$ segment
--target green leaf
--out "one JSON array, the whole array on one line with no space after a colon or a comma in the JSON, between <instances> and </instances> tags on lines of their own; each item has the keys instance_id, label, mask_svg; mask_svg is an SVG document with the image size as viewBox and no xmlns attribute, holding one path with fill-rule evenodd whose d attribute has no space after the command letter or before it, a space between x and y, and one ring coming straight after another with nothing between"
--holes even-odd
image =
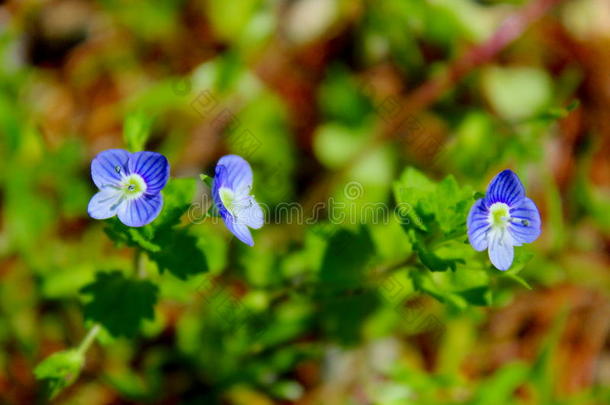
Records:
<instances>
[{"instance_id":1,"label":"green leaf","mask_svg":"<svg viewBox=\"0 0 610 405\"><path fill-rule=\"evenodd\" d=\"M200 174L200 180L211 189L213 186L213 177L209 176L205 174Z\"/></svg>"},{"instance_id":2,"label":"green leaf","mask_svg":"<svg viewBox=\"0 0 610 405\"><path fill-rule=\"evenodd\" d=\"M145 145L150 133L153 121L153 119L142 111L137 111L139 112L132 113L127 116L125 120L123 133L124 141L130 151L135 152L144 150Z\"/></svg>"},{"instance_id":3,"label":"green leaf","mask_svg":"<svg viewBox=\"0 0 610 405\"><path fill-rule=\"evenodd\" d=\"M415 168L409 167L404 170L404 171L397 182L395 184L395 190L398 189L396 196L398 202L405 202L417 205L426 199L426 197L436 189L436 184Z\"/></svg>"},{"instance_id":4,"label":"green leaf","mask_svg":"<svg viewBox=\"0 0 610 405\"><path fill-rule=\"evenodd\" d=\"M45 359L35 368L34 373L37 380L41 380L44 385L44 390L49 397L53 398L63 390L74 382L80 373L85 361L83 354L76 350L68 350L55 353Z\"/></svg>"},{"instance_id":5,"label":"green leaf","mask_svg":"<svg viewBox=\"0 0 610 405\"><path fill-rule=\"evenodd\" d=\"M161 246L157 245L153 240L153 227L149 225L139 228L135 228L129 227L123 224L115 217L107 220L104 230L108 237L118 245L126 245L132 247L138 248L144 251L151 252L155 252L161 250Z\"/></svg>"},{"instance_id":6,"label":"green leaf","mask_svg":"<svg viewBox=\"0 0 610 405\"><path fill-rule=\"evenodd\" d=\"M367 227L362 226L355 230L340 228L336 229L334 233L324 235L328 238L322 260L320 269L317 301L322 315L319 319L322 328L329 338L340 342L346 345L353 344L358 341L364 323L369 315L373 313L381 301L375 291L363 289L366 273L370 268L370 263L374 255L374 243Z\"/></svg>"},{"instance_id":7,"label":"green leaf","mask_svg":"<svg viewBox=\"0 0 610 405\"><path fill-rule=\"evenodd\" d=\"M214 1L205 3L206 7L206 15L215 33L220 37L228 41L237 41L244 33L249 23L254 20L254 16L260 4L260 0L237 0L233 2Z\"/></svg>"},{"instance_id":8,"label":"green leaf","mask_svg":"<svg viewBox=\"0 0 610 405\"><path fill-rule=\"evenodd\" d=\"M511 279L517 282L522 285L527 289L531 290L532 288L526 280L519 275L519 271L520 273L526 265L530 262L534 255L524 247L520 247L515 249L515 257L512 265L510 269L502 273L503 276Z\"/></svg>"},{"instance_id":9,"label":"green leaf","mask_svg":"<svg viewBox=\"0 0 610 405\"><path fill-rule=\"evenodd\" d=\"M158 295L158 288L151 281L128 279L119 271L112 272L100 272L96 274L96 279L81 290L83 294L91 296L84 309L86 319L99 323L111 334L116 337L122 336L131 337L135 336L139 329L141 322L146 319L154 320L154 308Z\"/></svg>"},{"instance_id":10,"label":"green leaf","mask_svg":"<svg viewBox=\"0 0 610 405\"><path fill-rule=\"evenodd\" d=\"M475 405L487 405L512 403L511 399L513 399L515 391L519 386L527 382L531 372L528 365L519 362L505 365L490 378L485 381L482 386L472 404Z\"/></svg>"},{"instance_id":11,"label":"green leaf","mask_svg":"<svg viewBox=\"0 0 610 405\"><path fill-rule=\"evenodd\" d=\"M166 206L156 222L153 243L162 248L158 250L148 250L147 253L151 260L156 262L160 271L167 270L175 276L181 279L185 279L189 276L208 271L207 260L203 251L198 245L198 239L189 233L187 229L176 227L180 222L180 218L188 211L193 199L196 183L195 179L173 179L164 192L166 199Z\"/></svg>"},{"instance_id":12,"label":"green leaf","mask_svg":"<svg viewBox=\"0 0 610 405\"><path fill-rule=\"evenodd\" d=\"M155 241L163 248L155 252L148 251L149 258L156 262L161 272L167 270L179 279L185 280L190 276L209 271L206 256L198 245L198 239L192 235L185 229L168 229L156 236Z\"/></svg>"},{"instance_id":13,"label":"green leaf","mask_svg":"<svg viewBox=\"0 0 610 405\"><path fill-rule=\"evenodd\" d=\"M319 133L325 133L324 138L335 138L323 140L320 144L315 145L316 152L326 153L319 147L325 145L331 147L332 145L346 149L346 151L331 149L335 153L342 156L337 161L343 160L349 155L355 153L354 148L363 142L361 138L365 135L361 129L367 117L373 110L371 102L366 96L367 91L351 76L349 71L340 64L330 66L325 79L319 88L318 97L319 108L326 121L335 124L321 126ZM352 145L344 142L351 137ZM349 128L360 128L350 132ZM331 162L335 159L327 155ZM325 160L321 161L326 164Z\"/></svg>"},{"instance_id":14,"label":"green leaf","mask_svg":"<svg viewBox=\"0 0 610 405\"><path fill-rule=\"evenodd\" d=\"M580 107L581 102L579 101L581 100L575 99L571 101L569 105L565 107L566 111L570 112L573 111L579 107Z\"/></svg>"},{"instance_id":15,"label":"green leaf","mask_svg":"<svg viewBox=\"0 0 610 405\"><path fill-rule=\"evenodd\" d=\"M328 338L338 342L344 345L353 345L359 342L362 335L363 324L366 322L367 318L373 314L381 303L381 297L374 291L367 290L360 292L344 292L326 295L320 298L318 303L320 310L320 315L318 320L322 329Z\"/></svg>"},{"instance_id":16,"label":"green leaf","mask_svg":"<svg viewBox=\"0 0 610 405\"><path fill-rule=\"evenodd\" d=\"M536 389L540 403L550 403L553 396L554 386L558 376L555 359L557 358L563 336L565 336L568 319L571 314L569 307L563 307L561 311L554 317L550 330L546 335L540 345L537 356L533 361L528 378L528 382Z\"/></svg>"},{"instance_id":17,"label":"green leaf","mask_svg":"<svg viewBox=\"0 0 610 405\"><path fill-rule=\"evenodd\" d=\"M104 230L109 237L119 245L125 245L138 248L149 253L157 252L161 250L161 246L157 239L157 235L180 223L181 218L188 210L192 203L196 184L195 179L187 178L182 178L178 179L171 179L163 191L164 203L161 213L152 223L145 226L137 228L129 227L123 224L116 218L112 218L106 221L106 226Z\"/></svg>"},{"instance_id":18,"label":"green leaf","mask_svg":"<svg viewBox=\"0 0 610 405\"><path fill-rule=\"evenodd\" d=\"M424 271L411 271L409 274L416 290L421 291L433 297L439 301L452 306L455 308L464 308L466 305L464 299L458 295L453 293L437 283L434 278L432 273Z\"/></svg>"},{"instance_id":19,"label":"green leaf","mask_svg":"<svg viewBox=\"0 0 610 405\"><path fill-rule=\"evenodd\" d=\"M313 145L315 154L319 161L327 167L333 169L338 169L345 166L362 148L365 144L367 140L367 135L371 132L368 126L356 129L334 122L330 123L321 125L316 132Z\"/></svg>"},{"instance_id":20,"label":"green leaf","mask_svg":"<svg viewBox=\"0 0 610 405\"><path fill-rule=\"evenodd\" d=\"M404 229L413 242L413 248L422 264L432 271L456 270L457 264L465 262L463 258L455 255L439 255L431 246L466 234L466 222L468 211L473 203L473 191L468 187L460 187L453 176L449 176L437 184L415 169L409 167L404 171L399 180L394 185L394 192L397 203L396 213Z\"/></svg>"},{"instance_id":21,"label":"green leaf","mask_svg":"<svg viewBox=\"0 0 610 405\"><path fill-rule=\"evenodd\" d=\"M543 112L536 117L533 117L532 120L545 120L552 121L565 118L574 110L579 107L580 103L579 99L575 99L568 105L564 107L554 107L550 108L546 111Z\"/></svg>"},{"instance_id":22,"label":"green leaf","mask_svg":"<svg viewBox=\"0 0 610 405\"><path fill-rule=\"evenodd\" d=\"M488 286L477 286L479 287L468 288L468 289L456 292L456 294L460 296L466 300L469 304L479 306L489 306L492 300L491 297L491 291Z\"/></svg>"},{"instance_id":23,"label":"green leaf","mask_svg":"<svg viewBox=\"0 0 610 405\"><path fill-rule=\"evenodd\" d=\"M541 69L525 67L490 67L483 72L483 90L487 96L493 108L503 117L510 120L526 119L540 113L549 106L553 93L553 81L547 72Z\"/></svg>"},{"instance_id":24,"label":"green leaf","mask_svg":"<svg viewBox=\"0 0 610 405\"><path fill-rule=\"evenodd\" d=\"M509 275L516 275L531 261L534 256L534 254L526 248L521 247L515 249L515 255L514 260L512 265L508 271L504 272L504 274Z\"/></svg>"},{"instance_id":25,"label":"green leaf","mask_svg":"<svg viewBox=\"0 0 610 405\"><path fill-rule=\"evenodd\" d=\"M467 212L474 201L472 197L473 191L467 187L460 187L453 176L449 176L437 184L431 181L420 172L412 168L407 168L398 182L394 184L395 197L398 205L397 213L401 216L406 217L409 221L407 229L412 228L427 232L431 230L431 223L434 219L439 227L446 235L465 232Z\"/></svg>"},{"instance_id":26,"label":"green leaf","mask_svg":"<svg viewBox=\"0 0 610 405\"><path fill-rule=\"evenodd\" d=\"M423 243L419 241L415 241L413 245L414 250L418 253L418 257L422 264L432 271L445 271L449 269L455 271L458 263L466 263L462 258L442 258L434 252L429 250L427 246Z\"/></svg>"},{"instance_id":27,"label":"green leaf","mask_svg":"<svg viewBox=\"0 0 610 405\"><path fill-rule=\"evenodd\" d=\"M460 188L453 176L447 176L437 187L434 193L430 193L428 200L431 207L433 207L436 220L441 230L447 235L457 233L466 234L466 221L468 212L474 201L472 198L473 192L470 188Z\"/></svg>"},{"instance_id":28,"label":"green leaf","mask_svg":"<svg viewBox=\"0 0 610 405\"><path fill-rule=\"evenodd\" d=\"M528 289L528 290L532 290L532 288L528 282L523 278L520 276L516 274L505 274L505 277L512 279L520 284L524 287Z\"/></svg>"},{"instance_id":29,"label":"green leaf","mask_svg":"<svg viewBox=\"0 0 610 405\"><path fill-rule=\"evenodd\" d=\"M107 221L106 232L112 240L119 244L124 244L142 250L157 264L160 271L167 270L180 279L185 279L189 276L203 272L208 270L207 260L203 251L198 245L198 239L183 228L178 228L182 217L191 207L196 183L195 179L187 178L172 179L163 191L164 197L164 206L160 215L150 224L140 228L133 228L123 225L118 219L114 218Z\"/></svg>"},{"instance_id":30,"label":"green leaf","mask_svg":"<svg viewBox=\"0 0 610 405\"><path fill-rule=\"evenodd\" d=\"M428 223L431 219L432 211L428 203L428 196L436 190L436 185L423 174L414 168L408 167L403 173L398 181L394 182L394 193L397 204L397 213L402 220L403 227L406 229L414 228L424 232L428 231Z\"/></svg>"},{"instance_id":31,"label":"green leaf","mask_svg":"<svg viewBox=\"0 0 610 405\"><path fill-rule=\"evenodd\" d=\"M322 262L320 273L320 282L325 286L332 286L347 289L361 286L364 273L374 253L374 244L368 229L364 227L360 227L357 231L353 231L346 229L340 229L330 236Z\"/></svg>"},{"instance_id":32,"label":"green leaf","mask_svg":"<svg viewBox=\"0 0 610 405\"><path fill-rule=\"evenodd\" d=\"M192 204L196 189L196 179L192 178L174 178L169 181L163 192L164 202L164 206L162 211L158 218L153 221L148 227L158 229L170 227L179 224L181 217L188 211Z\"/></svg>"}]
</instances>

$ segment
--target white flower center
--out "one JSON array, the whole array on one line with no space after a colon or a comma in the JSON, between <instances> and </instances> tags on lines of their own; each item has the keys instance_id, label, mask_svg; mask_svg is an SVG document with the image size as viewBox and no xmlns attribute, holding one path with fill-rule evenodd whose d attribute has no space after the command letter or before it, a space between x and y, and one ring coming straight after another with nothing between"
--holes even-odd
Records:
<instances>
[{"instance_id":1,"label":"white flower center","mask_svg":"<svg viewBox=\"0 0 610 405\"><path fill-rule=\"evenodd\" d=\"M248 193L244 193L238 194L232 190L225 187L219 188L219 196L222 203L229 213L235 217L239 217L241 211L250 207L252 204L250 196Z\"/></svg>"},{"instance_id":2,"label":"white flower center","mask_svg":"<svg viewBox=\"0 0 610 405\"><path fill-rule=\"evenodd\" d=\"M511 220L510 213L510 209L508 205L504 203L498 202L492 205L489 210L489 214L488 221L492 228L499 229L505 229Z\"/></svg>"},{"instance_id":3,"label":"white flower center","mask_svg":"<svg viewBox=\"0 0 610 405\"><path fill-rule=\"evenodd\" d=\"M122 178L119 188L122 190L124 198L129 199L135 199L141 196L147 190L147 186L145 181L140 175L136 174L131 174Z\"/></svg>"}]
</instances>

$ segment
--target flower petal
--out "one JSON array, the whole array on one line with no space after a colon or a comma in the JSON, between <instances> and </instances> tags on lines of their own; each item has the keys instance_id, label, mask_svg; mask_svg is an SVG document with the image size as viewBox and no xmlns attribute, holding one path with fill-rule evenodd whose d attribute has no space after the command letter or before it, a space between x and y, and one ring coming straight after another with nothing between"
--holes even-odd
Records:
<instances>
[{"instance_id":1,"label":"flower petal","mask_svg":"<svg viewBox=\"0 0 610 405\"><path fill-rule=\"evenodd\" d=\"M105 187L92 197L88 205L88 212L91 217L95 219L106 219L115 216L120 205L124 203L122 190L112 187Z\"/></svg>"},{"instance_id":2,"label":"flower petal","mask_svg":"<svg viewBox=\"0 0 610 405\"><path fill-rule=\"evenodd\" d=\"M253 178L252 170L248 162L240 156L234 155L227 155L219 159L216 168L214 182L214 188L227 187L234 191L240 191L247 190L248 193L252 186Z\"/></svg>"},{"instance_id":3,"label":"flower petal","mask_svg":"<svg viewBox=\"0 0 610 405\"><path fill-rule=\"evenodd\" d=\"M538 209L534 202L528 198L524 198L509 210L512 221L509 225L509 230L513 238L517 244L530 243L534 242L539 236L541 232L541 221Z\"/></svg>"},{"instance_id":4,"label":"flower petal","mask_svg":"<svg viewBox=\"0 0 610 405\"><path fill-rule=\"evenodd\" d=\"M224 205L220 196L220 187L217 180L220 172L221 173L225 171L224 168L219 171L217 167L216 172L216 176L212 185L212 195L214 203L217 208L220 215L224 217L224 215L231 215L227 209Z\"/></svg>"},{"instance_id":5,"label":"flower petal","mask_svg":"<svg viewBox=\"0 0 610 405\"><path fill-rule=\"evenodd\" d=\"M257 201L253 197L249 197L248 202L246 206L242 207L238 205L235 209L235 214L238 223L243 224L251 228L258 229L262 227L264 223L264 217L263 212L260 206Z\"/></svg>"},{"instance_id":6,"label":"flower petal","mask_svg":"<svg viewBox=\"0 0 610 405\"><path fill-rule=\"evenodd\" d=\"M488 234L489 242L489 247L488 251L489 257L493 265L498 269L503 271L507 270L511 267L514 257L514 250L512 237L508 231L495 229L492 228Z\"/></svg>"},{"instance_id":7,"label":"flower petal","mask_svg":"<svg viewBox=\"0 0 610 405\"><path fill-rule=\"evenodd\" d=\"M162 194L144 194L137 198L126 200L121 205L117 213L119 219L126 225L132 227L138 227L143 226L153 221L160 213L163 203Z\"/></svg>"},{"instance_id":8,"label":"flower petal","mask_svg":"<svg viewBox=\"0 0 610 405\"><path fill-rule=\"evenodd\" d=\"M166 157L159 153L146 151L144 152L137 152L132 155L129 161L129 172L138 174L143 178L147 185L146 194L157 194L164 188L168 180L170 172L170 166Z\"/></svg>"},{"instance_id":9,"label":"flower petal","mask_svg":"<svg viewBox=\"0 0 610 405\"><path fill-rule=\"evenodd\" d=\"M117 186L124 174L129 174L128 167L128 162L131 154L125 150L119 149L110 149L100 153L92 160L91 167L91 176L96 186L101 189L107 186Z\"/></svg>"},{"instance_id":10,"label":"flower petal","mask_svg":"<svg viewBox=\"0 0 610 405\"><path fill-rule=\"evenodd\" d=\"M485 200L488 207L497 202L501 202L506 204L510 207L521 199L525 197L525 190L518 176L512 171L507 169L501 172L490 182Z\"/></svg>"},{"instance_id":11,"label":"flower petal","mask_svg":"<svg viewBox=\"0 0 610 405\"><path fill-rule=\"evenodd\" d=\"M254 242L250 231L246 224L240 222L235 220L230 214L222 215L222 216L226 226L239 240L246 244L250 246L254 246Z\"/></svg>"},{"instance_id":12,"label":"flower petal","mask_svg":"<svg viewBox=\"0 0 610 405\"><path fill-rule=\"evenodd\" d=\"M488 243L487 234L490 228L489 219L489 213L486 207L483 199L478 199L472 207L468 216L467 223L469 241L475 250L480 251L487 249Z\"/></svg>"}]
</instances>

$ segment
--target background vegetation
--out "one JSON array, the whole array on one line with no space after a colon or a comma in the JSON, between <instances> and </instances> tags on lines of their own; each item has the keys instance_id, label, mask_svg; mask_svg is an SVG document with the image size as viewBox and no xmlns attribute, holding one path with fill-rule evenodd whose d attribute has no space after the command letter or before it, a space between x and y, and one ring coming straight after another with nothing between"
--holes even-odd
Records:
<instances>
[{"instance_id":1,"label":"background vegetation","mask_svg":"<svg viewBox=\"0 0 610 405\"><path fill-rule=\"evenodd\" d=\"M610 4L605 0L269 0L3 1L0 12L0 404L43 403L50 390L61 404L173 403L188 404L602 404L610 402L610 118ZM153 227L131 232L115 222L91 221L85 208L95 189L89 174L90 161L99 151L116 147L159 151L170 159L174 179L165 191L166 210ZM474 252L465 240L465 217L470 205L495 174L508 166L518 173L541 211L544 229L540 240L519 250L517 264L505 274L492 268L484 254ZM324 202L320 218L308 225L271 212L252 249L239 243L228 231L196 210L207 189L197 175L212 174L217 159L228 152L246 156L255 170L255 196L272 208L283 202L299 202L305 217ZM383 220L373 215L329 221L329 212L349 213L376 202L411 207ZM84 340L96 322L103 324L95 342Z\"/></svg>"}]
</instances>

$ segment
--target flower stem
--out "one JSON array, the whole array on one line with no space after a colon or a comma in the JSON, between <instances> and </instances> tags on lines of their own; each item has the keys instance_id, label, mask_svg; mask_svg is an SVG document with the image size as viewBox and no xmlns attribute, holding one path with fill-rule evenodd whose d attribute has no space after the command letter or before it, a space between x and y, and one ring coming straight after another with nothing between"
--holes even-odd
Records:
<instances>
[{"instance_id":1,"label":"flower stem","mask_svg":"<svg viewBox=\"0 0 610 405\"><path fill-rule=\"evenodd\" d=\"M81 343L76 350L83 356L93 342L98 334L100 332L101 328L99 324L95 324L90 330Z\"/></svg>"}]
</instances>

